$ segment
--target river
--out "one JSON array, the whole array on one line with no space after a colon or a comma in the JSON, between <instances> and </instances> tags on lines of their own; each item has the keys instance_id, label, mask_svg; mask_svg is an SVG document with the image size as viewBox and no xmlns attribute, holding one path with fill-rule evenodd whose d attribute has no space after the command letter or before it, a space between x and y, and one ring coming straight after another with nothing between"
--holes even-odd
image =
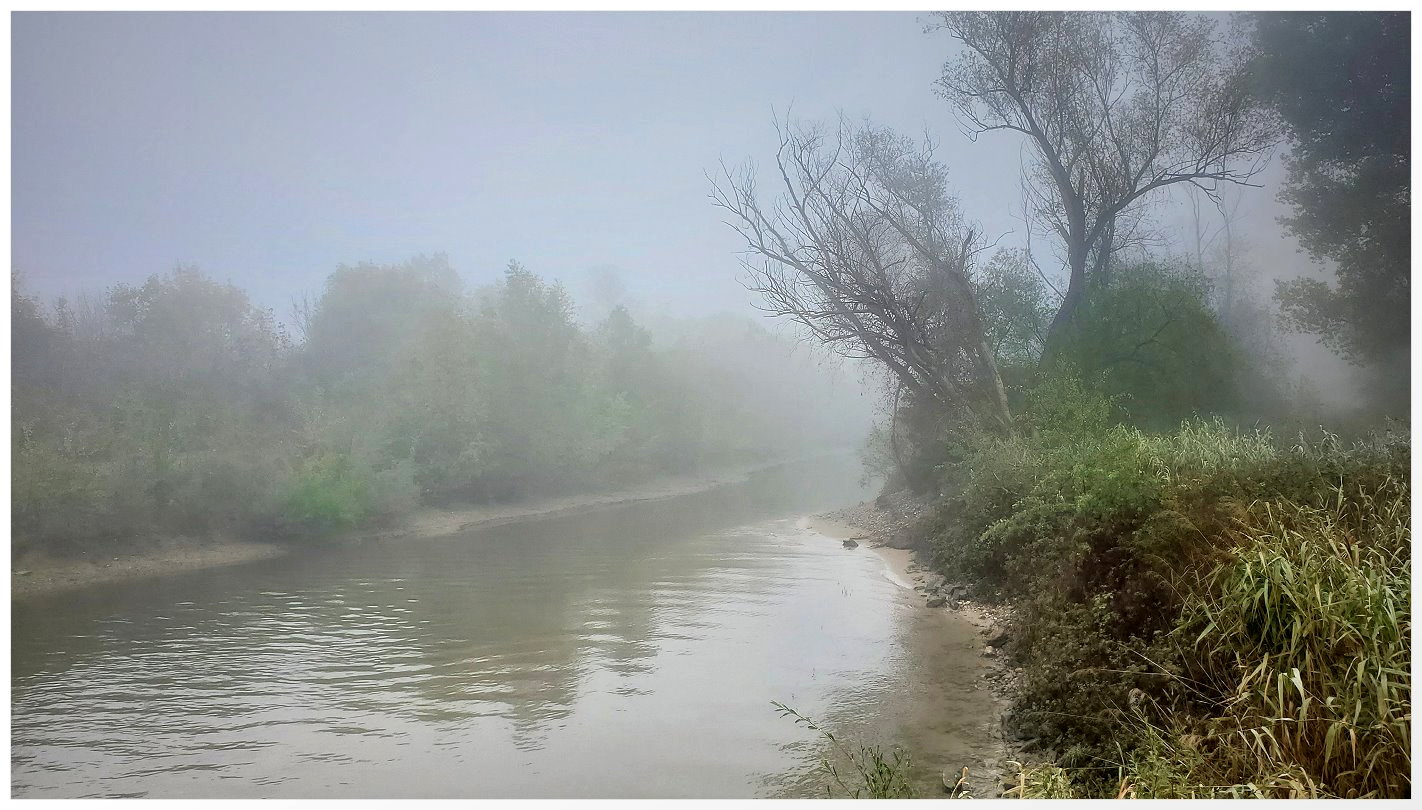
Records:
<instances>
[{"instance_id":1,"label":"river","mask_svg":"<svg viewBox=\"0 0 1422 810\"><path fill-rule=\"evenodd\" d=\"M283 798L780 797L823 795L822 741L772 710L780 700L857 740L912 749L917 786L930 796L944 764L979 762L988 744L986 697L971 681L978 671L964 631L942 626L867 547L852 550L805 527L803 516L866 498L853 458L845 456L787 465L705 492L569 516L514 523L447 537L319 544L279 559L88 589L12 604L12 796L17 797Z\"/></svg>"}]
</instances>

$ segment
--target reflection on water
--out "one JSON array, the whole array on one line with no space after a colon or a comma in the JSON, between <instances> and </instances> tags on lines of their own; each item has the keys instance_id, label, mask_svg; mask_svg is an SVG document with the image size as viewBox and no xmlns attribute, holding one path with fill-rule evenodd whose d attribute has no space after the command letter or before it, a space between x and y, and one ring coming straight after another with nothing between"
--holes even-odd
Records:
<instances>
[{"instance_id":1,"label":"reflection on water","mask_svg":"<svg viewBox=\"0 0 1422 810\"><path fill-rule=\"evenodd\" d=\"M564 518L512 524L456 537L325 546L275 561L85 591L14 606L12 645L12 793L22 797L494 797L753 796L793 792L817 752L813 739L771 711L770 700L782 700L813 716L846 721L873 715L900 664L904 598L868 550L849 551L796 525L798 515L862 498L851 458L786 467L712 492Z\"/></svg>"}]
</instances>

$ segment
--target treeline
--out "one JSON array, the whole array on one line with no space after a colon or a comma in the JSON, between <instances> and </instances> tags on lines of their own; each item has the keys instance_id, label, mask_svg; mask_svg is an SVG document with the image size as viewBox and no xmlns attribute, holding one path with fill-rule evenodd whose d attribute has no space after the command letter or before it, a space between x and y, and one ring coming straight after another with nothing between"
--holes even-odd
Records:
<instances>
[{"instance_id":1,"label":"treeline","mask_svg":"<svg viewBox=\"0 0 1422 810\"><path fill-rule=\"evenodd\" d=\"M468 292L446 260L438 256L401 264L342 267L329 278L320 297L297 306L292 333L239 289L188 268L110 289L102 299L48 306L12 286L12 525L16 548L64 552L154 537L308 536L393 518L419 504L480 503L607 487L854 441L840 434L846 409L820 407L836 391L809 356L747 321L702 320L674 342L662 346L620 306L583 325L566 290L512 263L498 284Z\"/></svg>"}]
</instances>

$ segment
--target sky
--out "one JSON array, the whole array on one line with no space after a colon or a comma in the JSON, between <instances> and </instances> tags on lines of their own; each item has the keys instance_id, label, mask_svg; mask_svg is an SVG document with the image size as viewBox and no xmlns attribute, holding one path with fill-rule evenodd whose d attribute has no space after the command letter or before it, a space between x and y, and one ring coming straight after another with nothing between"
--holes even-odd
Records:
<instances>
[{"instance_id":1,"label":"sky","mask_svg":"<svg viewBox=\"0 0 1422 810\"><path fill-rule=\"evenodd\" d=\"M420 253L444 252L471 286L494 281L511 258L580 292L611 268L635 299L668 315L745 309L753 299L738 283L740 242L708 200L707 170L774 155L776 114L811 120L864 117L909 133L932 133L967 215L1007 247L1023 243L1018 178L1023 146L1011 136L991 134L971 143L931 86L954 49L946 33L924 34L925 13L478 13L121 14L17 13L12 17L12 263L29 289L46 297L93 292L189 263L248 290L256 302L285 316L294 298L319 292L326 275L343 263L400 261ZM1282 172L1276 161L1242 205L1242 228L1272 274L1318 273L1273 222L1285 210L1273 200Z\"/></svg>"}]
</instances>

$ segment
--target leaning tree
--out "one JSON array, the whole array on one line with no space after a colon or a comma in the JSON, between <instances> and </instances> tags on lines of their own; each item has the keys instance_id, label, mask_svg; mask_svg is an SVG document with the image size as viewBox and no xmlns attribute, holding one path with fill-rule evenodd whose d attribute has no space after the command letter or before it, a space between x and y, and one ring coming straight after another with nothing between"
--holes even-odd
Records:
<instances>
[{"instance_id":1,"label":"leaning tree","mask_svg":"<svg viewBox=\"0 0 1422 810\"><path fill-rule=\"evenodd\" d=\"M801 323L828 347L843 356L876 360L889 370L914 402L935 404L944 413L970 413L998 431L1011 432L1012 420L999 372L976 304L971 274L975 257L984 247L979 231L965 223L955 199L948 193L946 168L934 159L933 147L870 125L854 128L842 124L832 135L817 127L777 126L781 141L774 162L779 196L768 200L759 195L753 165L734 172L723 166L719 178L712 178L712 198L728 215L728 224L746 240L747 287L760 294L765 311Z\"/></svg>"}]
</instances>

